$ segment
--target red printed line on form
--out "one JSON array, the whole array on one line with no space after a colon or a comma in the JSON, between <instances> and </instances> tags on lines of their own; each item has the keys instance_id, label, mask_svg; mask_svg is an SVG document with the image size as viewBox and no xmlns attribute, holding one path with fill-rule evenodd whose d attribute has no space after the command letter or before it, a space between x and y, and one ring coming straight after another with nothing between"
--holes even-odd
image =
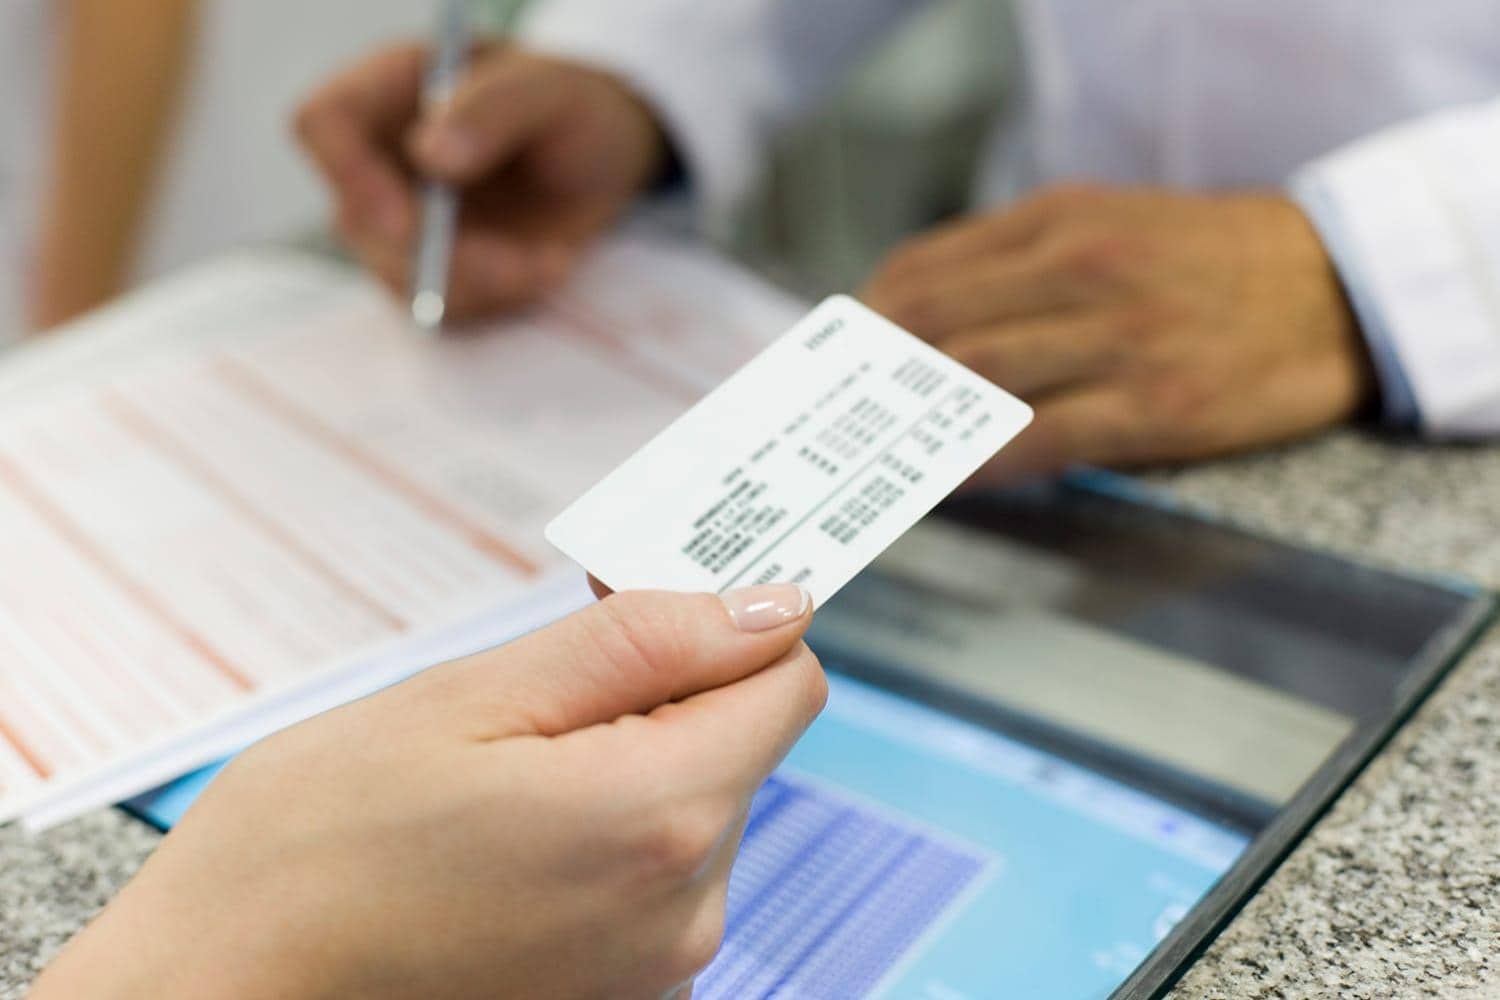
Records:
<instances>
[{"instance_id":1,"label":"red printed line on form","mask_svg":"<svg viewBox=\"0 0 1500 1000\"><path fill-rule=\"evenodd\" d=\"M176 437L118 393L110 392L105 395L104 404L125 430L165 454L261 530L303 562L331 586L397 632L404 632L410 624L360 589L310 549L241 495Z\"/></svg>"},{"instance_id":2,"label":"red printed line on form","mask_svg":"<svg viewBox=\"0 0 1500 1000\"><path fill-rule=\"evenodd\" d=\"M46 760L34 749L28 743L14 727L0 713L0 738L10 745L31 771L44 781L53 777L53 770Z\"/></svg>"},{"instance_id":3,"label":"red printed line on form","mask_svg":"<svg viewBox=\"0 0 1500 1000\"><path fill-rule=\"evenodd\" d=\"M175 634L191 649L238 688L247 692L255 690L256 684L192 628L182 621L157 598L135 580L61 510L29 482L20 469L0 451L0 485L5 485L68 543L107 577L132 600Z\"/></svg>"},{"instance_id":4,"label":"red printed line on form","mask_svg":"<svg viewBox=\"0 0 1500 1000\"><path fill-rule=\"evenodd\" d=\"M477 550L500 562L507 564L528 577L540 573L540 567L463 513L390 467L279 391L247 366L226 358L216 363L213 370L219 378L247 398L254 400L280 417L287 423L349 461L432 516L464 535Z\"/></svg>"},{"instance_id":5,"label":"red printed line on form","mask_svg":"<svg viewBox=\"0 0 1500 1000\"><path fill-rule=\"evenodd\" d=\"M78 709L76 705L49 683L42 681L33 690L32 697L57 714L58 722L49 728L60 731L67 726L66 733L88 745L88 752L103 754L109 751L109 740ZM13 656L26 655L12 646L10 650Z\"/></svg>"},{"instance_id":6,"label":"red printed line on form","mask_svg":"<svg viewBox=\"0 0 1500 1000\"><path fill-rule=\"evenodd\" d=\"M653 365L632 351L582 304L558 297L548 304L547 308L562 321L563 328L604 349L620 367L668 395L694 403L704 395L704 389L666 369Z\"/></svg>"}]
</instances>

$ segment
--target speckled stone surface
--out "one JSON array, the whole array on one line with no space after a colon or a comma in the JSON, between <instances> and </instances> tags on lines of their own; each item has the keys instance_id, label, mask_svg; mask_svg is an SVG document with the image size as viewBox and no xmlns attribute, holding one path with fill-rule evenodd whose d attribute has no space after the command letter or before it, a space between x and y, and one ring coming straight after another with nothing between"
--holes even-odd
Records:
<instances>
[{"instance_id":1,"label":"speckled stone surface","mask_svg":"<svg viewBox=\"0 0 1500 1000\"><path fill-rule=\"evenodd\" d=\"M1175 997L1317 998L1500 997L1500 633L1499 629L1482 640L1414 721L1373 764L1180 984ZM1400 567L1463 576L1500 590L1500 447L1428 447L1345 433L1283 451L1150 478L1190 505L1274 534ZM35 840L13 827L0 829L0 1000L16 998L46 958L126 880L155 843L155 834L118 813L103 811Z\"/></svg>"}]
</instances>

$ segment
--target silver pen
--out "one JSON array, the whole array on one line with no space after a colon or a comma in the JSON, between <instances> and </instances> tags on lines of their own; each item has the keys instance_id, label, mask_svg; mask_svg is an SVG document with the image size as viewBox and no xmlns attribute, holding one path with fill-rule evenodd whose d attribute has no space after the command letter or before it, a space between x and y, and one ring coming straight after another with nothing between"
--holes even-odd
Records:
<instances>
[{"instance_id":1,"label":"silver pen","mask_svg":"<svg viewBox=\"0 0 1500 1000\"><path fill-rule=\"evenodd\" d=\"M441 328L447 308L446 298L453 245L457 230L459 195L446 184L430 180L424 188L420 239L414 263L411 309L413 321L424 331L435 332ZM430 111L450 100L464 71L470 46L469 0L440 0L435 45L424 83L423 105Z\"/></svg>"}]
</instances>

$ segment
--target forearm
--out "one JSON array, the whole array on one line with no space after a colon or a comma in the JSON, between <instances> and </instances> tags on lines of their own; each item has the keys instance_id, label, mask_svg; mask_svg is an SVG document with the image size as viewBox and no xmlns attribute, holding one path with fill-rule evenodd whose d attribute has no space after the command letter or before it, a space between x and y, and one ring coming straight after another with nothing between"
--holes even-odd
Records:
<instances>
[{"instance_id":1,"label":"forearm","mask_svg":"<svg viewBox=\"0 0 1500 1000\"><path fill-rule=\"evenodd\" d=\"M319 966L313 945L302 946L286 929L293 921L275 910L276 873L269 871L255 890L219 896L205 890L214 876L204 873L195 881L174 880L171 861L161 867L169 872L163 877L153 857L139 875L57 956L30 989L29 1000L167 1000L214 997L231 1000L311 1000L342 995ZM172 850L170 837L161 850Z\"/></svg>"},{"instance_id":2,"label":"forearm","mask_svg":"<svg viewBox=\"0 0 1500 1000\"><path fill-rule=\"evenodd\" d=\"M71 0L61 6L59 48L53 92L53 123L48 187L44 192L30 310L31 325L39 329L49 327L112 296L125 281L187 64L192 36L194 0Z\"/></svg>"}]
</instances>

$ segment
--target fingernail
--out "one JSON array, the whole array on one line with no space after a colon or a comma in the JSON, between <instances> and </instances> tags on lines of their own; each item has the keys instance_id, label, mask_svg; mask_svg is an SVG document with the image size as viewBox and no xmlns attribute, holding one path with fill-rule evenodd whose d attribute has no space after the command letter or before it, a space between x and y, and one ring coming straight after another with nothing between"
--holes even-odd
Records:
<instances>
[{"instance_id":1,"label":"fingernail","mask_svg":"<svg viewBox=\"0 0 1500 1000\"><path fill-rule=\"evenodd\" d=\"M418 136L417 145L421 156L432 166L444 171L456 171L466 169L473 156L474 144L467 135L455 127L441 124L424 126Z\"/></svg>"},{"instance_id":2,"label":"fingernail","mask_svg":"<svg viewBox=\"0 0 1500 1000\"><path fill-rule=\"evenodd\" d=\"M811 602L811 595L803 588L795 584L781 583L760 585L730 591L720 596L739 631L750 633L768 631L801 619L806 613Z\"/></svg>"}]
</instances>

